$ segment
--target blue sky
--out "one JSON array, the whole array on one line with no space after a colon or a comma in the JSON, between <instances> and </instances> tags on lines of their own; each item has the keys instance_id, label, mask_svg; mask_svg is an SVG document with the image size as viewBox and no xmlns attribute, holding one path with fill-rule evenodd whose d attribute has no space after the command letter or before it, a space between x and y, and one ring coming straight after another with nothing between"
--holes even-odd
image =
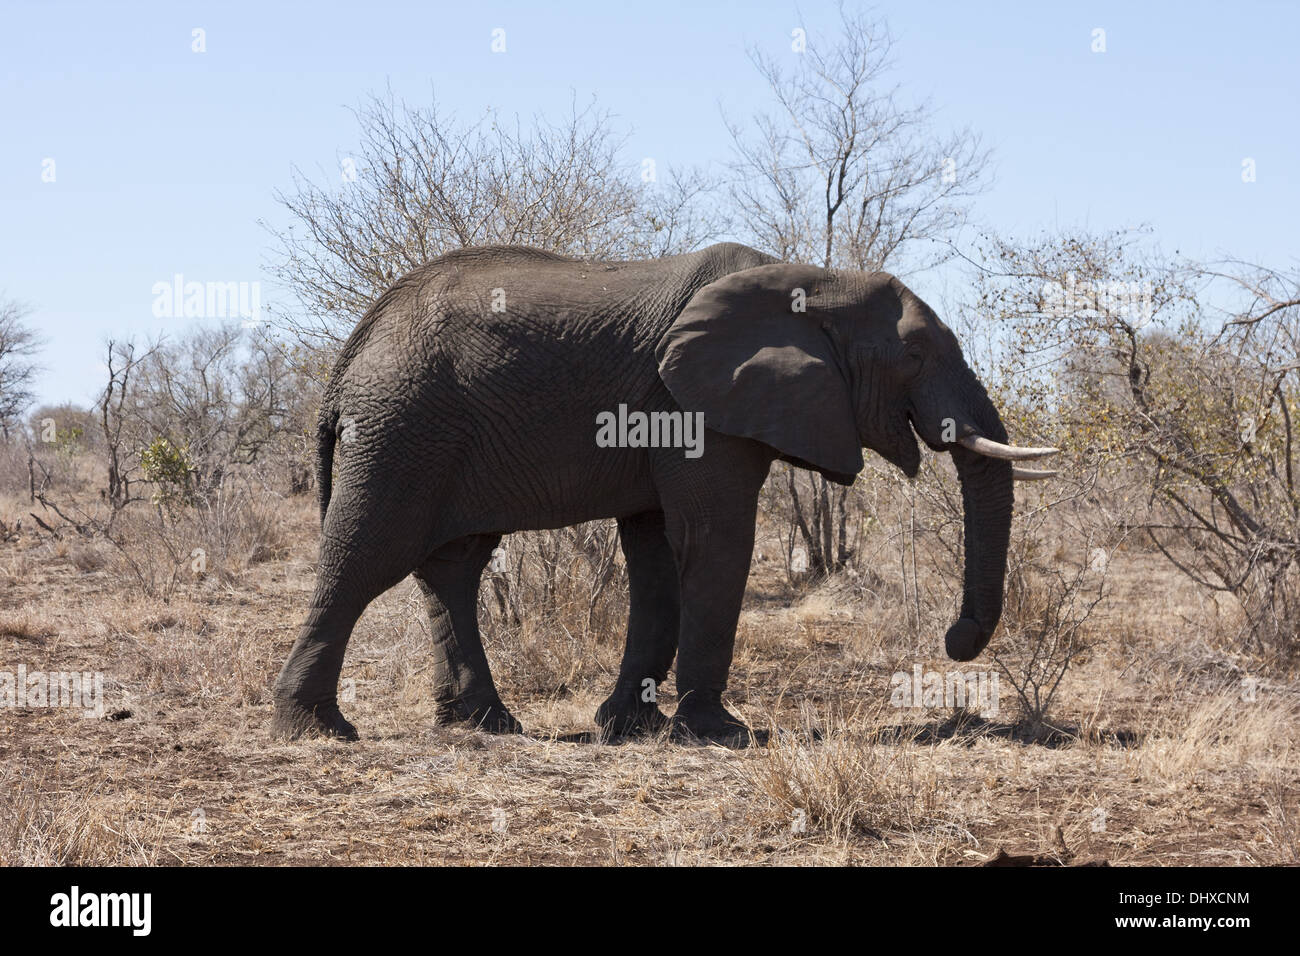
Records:
<instances>
[{"instance_id":1,"label":"blue sky","mask_svg":"<svg viewBox=\"0 0 1300 956\"><path fill-rule=\"evenodd\" d=\"M108 3L0 0L0 293L32 305L32 323L46 339L40 399L90 402L100 385L104 339L181 329L186 320L154 318L152 286L178 273L199 281L262 281L264 303L278 297L263 269L272 245L257 220L282 221L272 193L289 185L292 165L332 178L357 135L350 107L386 85L412 103L436 93L442 106L470 119L489 107L520 116L556 115L593 97L629 129L628 164L650 155L663 167L724 160L730 145L719 114L743 117L765 102L745 49L790 56L790 31L802 25L812 41L839 21L831 3L740 2L570 3L232 2ZM1148 222L1162 249L1200 256L1236 255L1276 266L1294 265L1300 206L1300 73L1293 47L1300 30L1300 3L993 3L899 2L874 6L897 35L895 80L910 98L930 98L941 124L973 127L993 150L997 180L973 210L981 224L1020 235L1061 226L1106 229ZM941 277L919 276L910 284L935 302ZM494 28L506 30L506 54L490 51ZM1091 52L1093 29L1106 30L1106 53ZM1258 180L1242 183L1241 163L1254 158ZM206 32L206 53L190 50L195 27ZM45 159L55 160L55 182L41 181Z\"/></svg>"}]
</instances>

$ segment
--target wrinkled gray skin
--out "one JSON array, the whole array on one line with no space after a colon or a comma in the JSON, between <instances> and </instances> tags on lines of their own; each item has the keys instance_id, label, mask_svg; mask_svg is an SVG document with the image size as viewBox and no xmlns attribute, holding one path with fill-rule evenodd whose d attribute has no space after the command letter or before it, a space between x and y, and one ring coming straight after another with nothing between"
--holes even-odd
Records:
<instances>
[{"instance_id":1,"label":"wrinkled gray skin","mask_svg":"<svg viewBox=\"0 0 1300 956\"><path fill-rule=\"evenodd\" d=\"M1013 493L1011 464L979 456L951 442L970 433L1006 441L998 415L948 327L898 280L887 274L831 273L815 267L784 264L740 244L720 244L692 254L639 262L580 262L521 247L486 247L453 252L412 271L384 293L354 330L334 368L320 413L318 465L323 525L318 579L307 620L275 686L275 731L284 736L319 733L354 739L357 732L337 708L337 686L349 633L368 602L412 573L425 595L432 628L439 717L504 733L521 730L494 687L475 618L480 575L504 533L616 518L631 584L626 648L616 686L597 712L598 723L616 735L656 730L668 720L643 690L664 680L676 656L678 704L671 729L708 740L743 737L746 729L722 704L754 539L757 495L773 461L782 458L848 484L863 465L861 448L872 449L912 477L920 466L917 436L934 450L952 453L964 492L966 557L962 610L946 639L950 657L969 661L987 644L1000 616ZM704 412L707 426L702 457L687 459L682 448L601 448L596 444L597 416L622 404L634 410Z\"/></svg>"}]
</instances>

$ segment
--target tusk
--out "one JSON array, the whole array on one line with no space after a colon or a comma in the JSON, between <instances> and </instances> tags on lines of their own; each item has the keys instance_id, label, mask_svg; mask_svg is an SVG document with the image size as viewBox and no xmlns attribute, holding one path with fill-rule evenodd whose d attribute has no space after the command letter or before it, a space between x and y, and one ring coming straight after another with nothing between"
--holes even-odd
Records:
<instances>
[{"instance_id":1,"label":"tusk","mask_svg":"<svg viewBox=\"0 0 1300 956\"><path fill-rule=\"evenodd\" d=\"M1036 459L1057 453L1059 448L1039 447L1024 448L1006 445L977 435L969 435L960 439L959 443L970 450L988 457L1012 461Z\"/></svg>"},{"instance_id":2,"label":"tusk","mask_svg":"<svg viewBox=\"0 0 1300 956\"><path fill-rule=\"evenodd\" d=\"M1013 465L1013 479L1017 480L1028 481L1040 480L1052 478L1057 476L1060 472L1053 470L1036 470L1017 467Z\"/></svg>"}]
</instances>

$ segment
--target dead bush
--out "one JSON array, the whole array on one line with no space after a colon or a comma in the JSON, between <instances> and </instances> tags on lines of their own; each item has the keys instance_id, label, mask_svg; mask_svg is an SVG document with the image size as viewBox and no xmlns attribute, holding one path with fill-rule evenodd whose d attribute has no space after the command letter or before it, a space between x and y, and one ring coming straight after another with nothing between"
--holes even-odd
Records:
<instances>
[{"instance_id":1,"label":"dead bush","mask_svg":"<svg viewBox=\"0 0 1300 956\"><path fill-rule=\"evenodd\" d=\"M1001 629L992 657L1016 692L1025 731L1034 738L1047 732L1046 716L1069 668L1082 660L1100 637L1087 622L1104 597L1109 551L1092 546L1093 539L1086 535L1066 550L1066 559L1055 558L1056 544L1043 539L1042 523L1031 518L1014 530L1008 562L1006 593Z\"/></svg>"},{"instance_id":2,"label":"dead bush","mask_svg":"<svg viewBox=\"0 0 1300 956\"><path fill-rule=\"evenodd\" d=\"M480 597L485 645L506 682L518 688L543 693L571 690L578 678L616 672L626 626L628 591L615 523L610 520L550 531L526 532L504 538L486 573Z\"/></svg>"},{"instance_id":3,"label":"dead bush","mask_svg":"<svg viewBox=\"0 0 1300 956\"><path fill-rule=\"evenodd\" d=\"M256 563L283 558L288 552L287 540L281 522L272 504L248 491L226 487L187 504L147 505L139 501L120 511L111 529L102 529L103 536L115 549L109 568L128 585L167 601L182 583L212 576L227 581Z\"/></svg>"}]
</instances>

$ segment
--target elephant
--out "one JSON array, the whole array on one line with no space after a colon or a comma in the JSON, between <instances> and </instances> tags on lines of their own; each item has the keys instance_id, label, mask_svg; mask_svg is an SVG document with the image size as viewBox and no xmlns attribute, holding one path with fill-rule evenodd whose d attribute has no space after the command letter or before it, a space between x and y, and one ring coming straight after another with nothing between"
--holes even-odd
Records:
<instances>
[{"instance_id":1,"label":"elephant","mask_svg":"<svg viewBox=\"0 0 1300 956\"><path fill-rule=\"evenodd\" d=\"M948 656L966 662L984 649L1000 619L1015 477L1045 477L1055 472L1019 472L1013 462L1043 457L1056 449L1011 447L999 415L948 326L895 276L787 263L739 243L722 243L688 254L638 261L587 261L520 246L478 246L446 253L401 277L376 300L343 345L322 397L316 440L321 536L317 579L306 620L274 686L273 733L290 739L306 734L358 739L338 707L337 689L349 634L368 602L412 574L424 596L432 632L436 718L501 733L522 732L494 685L477 624L479 577L504 533L615 519L629 582L630 605L623 658L612 692L595 713L598 725L611 736L667 731L688 739L731 740L750 732L722 703L753 550L758 495L774 461L781 460L851 485L869 449L914 478L921 462L919 443L953 456L964 505L964 585L960 614L945 636ZM646 690L665 681L675 658L678 703L670 719ZM702 426L689 444L683 439L693 422Z\"/></svg>"}]
</instances>

